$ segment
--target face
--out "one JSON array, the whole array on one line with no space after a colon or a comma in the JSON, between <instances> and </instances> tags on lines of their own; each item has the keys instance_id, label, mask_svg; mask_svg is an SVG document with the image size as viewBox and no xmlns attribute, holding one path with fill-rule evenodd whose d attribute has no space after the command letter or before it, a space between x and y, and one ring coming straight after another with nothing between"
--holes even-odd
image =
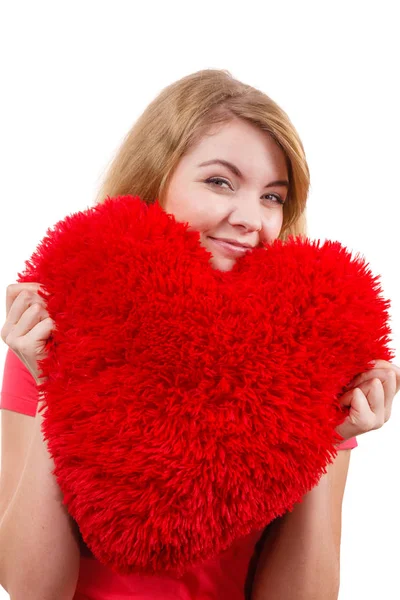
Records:
<instances>
[{"instance_id":1,"label":"face","mask_svg":"<svg viewBox=\"0 0 400 600\"><path fill-rule=\"evenodd\" d=\"M164 211L174 215L177 221L189 223L189 229L200 231L200 244L212 253L211 263L214 268L224 271L230 270L238 258L263 242L271 243L279 236L283 219L283 205L288 193L288 174L284 153L267 133L242 120L235 120L214 130L213 135L207 135L181 159L170 181L164 200ZM250 248L236 246L221 240L230 240L239 244L247 244Z\"/></svg>"}]
</instances>

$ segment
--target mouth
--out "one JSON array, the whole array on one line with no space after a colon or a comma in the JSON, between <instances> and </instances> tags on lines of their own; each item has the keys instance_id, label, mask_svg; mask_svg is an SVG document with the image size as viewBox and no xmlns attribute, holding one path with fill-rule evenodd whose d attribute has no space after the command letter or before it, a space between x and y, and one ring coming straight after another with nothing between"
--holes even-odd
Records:
<instances>
[{"instance_id":1,"label":"mouth","mask_svg":"<svg viewBox=\"0 0 400 600\"><path fill-rule=\"evenodd\" d=\"M212 241L213 247L218 248L225 256L232 257L237 257L245 255L248 252L253 248L234 244L208 236L208 239Z\"/></svg>"}]
</instances>

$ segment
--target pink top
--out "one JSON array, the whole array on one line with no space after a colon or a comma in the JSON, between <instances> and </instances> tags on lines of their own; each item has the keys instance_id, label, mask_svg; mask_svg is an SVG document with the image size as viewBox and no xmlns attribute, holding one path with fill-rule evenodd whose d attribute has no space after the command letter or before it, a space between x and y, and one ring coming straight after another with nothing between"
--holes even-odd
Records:
<instances>
[{"instance_id":1,"label":"pink top","mask_svg":"<svg viewBox=\"0 0 400 600\"><path fill-rule=\"evenodd\" d=\"M82 541L80 571L74 600L191 600L195 598L199 600L215 599L222 600L244 600L247 595L249 564L255 550L255 546L262 534L262 529L242 538L218 557L207 561L185 573L182 578L177 579L167 576L119 575L99 562ZM1 394L0 408L16 411L33 417L36 415L38 399L36 384L31 374L13 351L8 349L5 361ZM353 449L358 445L355 437L340 444L337 449Z\"/></svg>"}]
</instances>

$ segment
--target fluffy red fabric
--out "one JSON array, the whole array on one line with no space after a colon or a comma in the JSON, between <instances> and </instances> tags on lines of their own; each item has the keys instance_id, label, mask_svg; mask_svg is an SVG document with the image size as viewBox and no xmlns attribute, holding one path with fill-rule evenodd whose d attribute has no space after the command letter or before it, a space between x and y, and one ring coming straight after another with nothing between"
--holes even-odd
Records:
<instances>
[{"instance_id":1,"label":"fluffy red fabric","mask_svg":"<svg viewBox=\"0 0 400 600\"><path fill-rule=\"evenodd\" d=\"M121 574L167 572L180 576L187 568L228 548L234 540L264 526L289 510L315 485L338 453L334 445L342 439L334 430L347 417L338 400L349 381L376 357L391 361L395 355L387 348L389 300L382 299L380 285L360 256L353 258L339 242L279 241L259 248L239 259L229 273L212 268L208 251L199 244L199 234L165 213L157 203L147 207L138 197L120 196L65 218L47 231L18 280L41 282L46 289L47 307L57 326L48 345L48 355L40 364L48 380L40 386L46 401L43 430L68 511L77 522L86 543L98 560Z\"/></svg>"}]
</instances>

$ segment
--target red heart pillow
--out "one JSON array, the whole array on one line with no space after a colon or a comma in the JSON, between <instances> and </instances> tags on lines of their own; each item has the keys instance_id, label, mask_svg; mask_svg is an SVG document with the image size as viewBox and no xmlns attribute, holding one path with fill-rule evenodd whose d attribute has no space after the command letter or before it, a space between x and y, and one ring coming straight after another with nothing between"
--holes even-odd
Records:
<instances>
[{"instance_id":1,"label":"red heart pillow","mask_svg":"<svg viewBox=\"0 0 400 600\"><path fill-rule=\"evenodd\" d=\"M290 509L315 485L337 453L335 444L342 440L334 430L346 417L338 400L349 381L375 357L390 360L395 356L387 347L390 330L387 321L390 303L380 296L380 286L360 257L353 258L339 242L279 241L259 248L239 259L229 273L212 268L208 251L199 244L199 234L165 213L157 203L147 207L137 196L117 197L66 218L48 231L18 280L43 283L48 310L56 325L47 356L39 365L49 379L40 386L46 401L43 432L55 464L55 474L71 516L77 521L85 542L99 560L121 574L167 572L180 576L185 569L228 548L236 539L264 526Z\"/></svg>"}]
</instances>

